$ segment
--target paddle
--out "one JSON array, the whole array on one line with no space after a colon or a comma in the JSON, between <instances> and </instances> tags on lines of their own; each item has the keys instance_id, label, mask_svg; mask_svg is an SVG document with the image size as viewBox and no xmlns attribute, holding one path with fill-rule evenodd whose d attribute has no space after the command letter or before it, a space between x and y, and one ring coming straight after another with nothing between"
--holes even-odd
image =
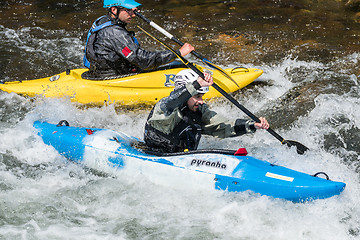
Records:
<instances>
[{"instance_id":1,"label":"paddle","mask_svg":"<svg viewBox=\"0 0 360 240\"><path fill-rule=\"evenodd\" d=\"M161 27L138 12L139 11L134 11L135 14L143 20L159 31L167 37L175 42L181 46L185 45L184 44L183 42L178 39ZM214 64L204 57L195 51L190 52L196 57L198 58L207 65L211 68L214 69L218 70L221 73L226 77L232 81L236 86L240 88L240 87L234 79L228 74L227 74L225 70Z\"/></svg>"},{"instance_id":2,"label":"paddle","mask_svg":"<svg viewBox=\"0 0 360 240\"><path fill-rule=\"evenodd\" d=\"M260 122L260 119L252 113L242 105L230 95L214 82L212 86L231 102L246 114L253 120L256 122ZM138 25L138 28L152 38L160 43L168 49L177 55L177 56L184 64L195 72L202 78L204 79L204 75L195 65L184 58L174 50L163 42L150 34L140 27ZM266 130L280 141L283 144L285 144L290 147L295 146L298 154L304 154L305 151L309 150L307 147L300 143L295 141L290 140L286 140L270 128Z\"/></svg>"}]
</instances>

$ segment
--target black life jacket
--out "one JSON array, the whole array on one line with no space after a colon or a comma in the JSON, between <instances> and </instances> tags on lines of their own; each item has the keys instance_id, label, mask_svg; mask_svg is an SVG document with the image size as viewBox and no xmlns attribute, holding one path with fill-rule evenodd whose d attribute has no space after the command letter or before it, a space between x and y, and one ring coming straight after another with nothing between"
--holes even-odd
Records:
<instances>
[{"instance_id":1,"label":"black life jacket","mask_svg":"<svg viewBox=\"0 0 360 240\"><path fill-rule=\"evenodd\" d=\"M146 123L145 128L144 140L149 147L156 151L167 152L178 152L186 150L184 149L192 150L196 150L200 141L203 123L202 118L202 113L199 111L193 112L186 106L181 109L181 111L183 118L174 129L170 134L166 134L154 128ZM153 113L154 107L149 115L148 119L150 119Z\"/></svg>"},{"instance_id":2,"label":"black life jacket","mask_svg":"<svg viewBox=\"0 0 360 240\"><path fill-rule=\"evenodd\" d=\"M85 52L83 60L83 65L84 63L85 67L90 68L90 62L94 63L98 62L94 59L96 59L96 55L94 49L94 42L96 38L96 33L101 30L107 27L114 25L112 22L113 21L108 21L102 24L98 25L98 24L102 18L106 17L107 16L102 16L95 20L88 32L87 37L85 48Z\"/></svg>"},{"instance_id":3,"label":"black life jacket","mask_svg":"<svg viewBox=\"0 0 360 240\"><path fill-rule=\"evenodd\" d=\"M83 63L85 67L90 68L91 63L92 64L96 67L102 66L106 65L106 61L103 59L97 58L97 57L94 50L94 43L96 39L97 32L107 27L115 25L111 20L105 22L101 24L99 24L103 18L105 18L108 16L104 15L106 16L102 16L95 20L88 32L87 37L85 48L84 58L83 59ZM138 46L140 44L139 43L135 36L134 32L130 32L134 41Z\"/></svg>"}]
</instances>

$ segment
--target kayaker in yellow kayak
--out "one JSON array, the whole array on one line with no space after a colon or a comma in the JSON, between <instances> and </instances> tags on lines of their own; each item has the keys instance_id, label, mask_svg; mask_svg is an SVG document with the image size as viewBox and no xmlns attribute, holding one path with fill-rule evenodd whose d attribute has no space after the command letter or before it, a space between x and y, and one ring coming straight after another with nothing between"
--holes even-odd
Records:
<instances>
[{"instance_id":1,"label":"kayaker in yellow kayak","mask_svg":"<svg viewBox=\"0 0 360 240\"><path fill-rule=\"evenodd\" d=\"M221 138L225 138L242 135L248 133L253 133L258 129L269 129L269 124L265 118L260 117L260 124L251 120L239 119L229 119L209 109L207 104L203 103L203 95L209 91L209 87L213 84L212 76L204 71L205 79L200 78L193 70L187 69L179 72L175 78L175 87L169 96L162 99L156 104L150 113L145 126L144 141L152 149L156 151L167 152L177 152L187 150L196 150L202 134L210 135Z\"/></svg>"},{"instance_id":2,"label":"kayaker in yellow kayak","mask_svg":"<svg viewBox=\"0 0 360 240\"><path fill-rule=\"evenodd\" d=\"M103 7L108 10L108 14L97 19L93 24L88 33L85 51L84 61L84 65L89 68L89 75L92 78L104 78L115 77L121 75L140 72L144 70L154 69L161 65L171 62L177 58L175 54L168 50L162 51L147 51L141 48L132 31L128 31L126 27L136 15L135 12L141 4L133 0L104 0ZM178 50L183 57L195 49L192 45L186 43Z\"/></svg>"}]
</instances>

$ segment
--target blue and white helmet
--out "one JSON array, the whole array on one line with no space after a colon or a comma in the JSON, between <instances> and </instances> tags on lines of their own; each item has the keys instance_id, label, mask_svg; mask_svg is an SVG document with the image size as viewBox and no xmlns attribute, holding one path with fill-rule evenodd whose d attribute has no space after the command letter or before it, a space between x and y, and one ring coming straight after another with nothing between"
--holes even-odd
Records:
<instances>
[{"instance_id":1,"label":"blue and white helmet","mask_svg":"<svg viewBox=\"0 0 360 240\"><path fill-rule=\"evenodd\" d=\"M131 0L104 0L103 8L109 8L114 6L117 7L123 7L128 9L132 9L137 7L141 5L142 4L135 2L137 1Z\"/></svg>"},{"instance_id":2,"label":"blue and white helmet","mask_svg":"<svg viewBox=\"0 0 360 240\"><path fill-rule=\"evenodd\" d=\"M186 69L181 71L175 76L175 89L176 89L188 83L192 83L192 82L196 81L199 76L199 75L194 72L194 71L190 69ZM197 89L197 92L201 94L204 94L209 91L209 87L200 87L201 88Z\"/></svg>"}]
</instances>

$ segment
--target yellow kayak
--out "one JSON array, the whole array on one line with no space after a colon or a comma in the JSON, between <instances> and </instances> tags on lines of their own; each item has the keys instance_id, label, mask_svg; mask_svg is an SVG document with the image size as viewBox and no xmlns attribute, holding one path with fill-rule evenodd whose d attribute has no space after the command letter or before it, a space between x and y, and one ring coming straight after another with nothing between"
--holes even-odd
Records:
<instances>
[{"instance_id":1,"label":"yellow kayak","mask_svg":"<svg viewBox=\"0 0 360 240\"><path fill-rule=\"evenodd\" d=\"M162 98L168 96L173 89L174 85L173 79L176 74L185 68L180 67L170 69L136 74L119 78L108 80L88 80L83 78L82 75L88 69L77 69L71 70L49 77L33 80L3 82L0 85L0 90L11 93L12 92L30 97L41 96L52 98L56 98L69 97L71 101L86 104L101 105L113 103L119 105L135 105L139 104L152 105ZM251 83L263 73L261 69L247 68L233 68L224 70L236 81L237 85L217 71L213 71L213 77L215 82L223 89L229 93L236 91L246 86ZM205 99L222 96L221 94L211 87L210 91L204 95Z\"/></svg>"}]
</instances>

